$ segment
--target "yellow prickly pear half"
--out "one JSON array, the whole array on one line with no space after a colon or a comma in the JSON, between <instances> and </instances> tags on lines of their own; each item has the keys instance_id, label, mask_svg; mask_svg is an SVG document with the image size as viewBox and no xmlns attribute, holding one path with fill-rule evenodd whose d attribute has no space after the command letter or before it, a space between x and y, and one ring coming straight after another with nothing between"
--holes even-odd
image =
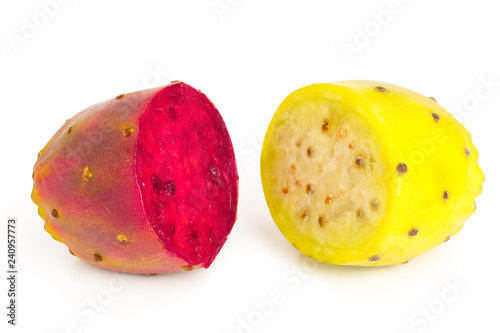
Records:
<instances>
[{"instance_id":1,"label":"yellow prickly pear half","mask_svg":"<svg viewBox=\"0 0 500 333\"><path fill-rule=\"evenodd\" d=\"M475 198L481 193L484 175L478 165L478 153L467 130L433 99L401 87L381 82L359 80L309 85L294 92L282 102L271 121L265 137L261 158L261 176L264 193L272 217L280 230L293 246L306 255L323 262L335 264L370 266L401 264L448 240L461 229L464 221L476 211Z\"/></svg>"},{"instance_id":2,"label":"yellow prickly pear half","mask_svg":"<svg viewBox=\"0 0 500 333\"><path fill-rule=\"evenodd\" d=\"M236 220L238 192L238 176L232 143L223 120L211 101L202 93L186 84L176 81L167 86L121 95L83 110L65 123L41 151L34 167L32 198L45 222L45 230L57 240L67 245L72 254L94 264L110 269L127 272L152 274L204 267L208 268L225 242Z\"/></svg>"}]
</instances>

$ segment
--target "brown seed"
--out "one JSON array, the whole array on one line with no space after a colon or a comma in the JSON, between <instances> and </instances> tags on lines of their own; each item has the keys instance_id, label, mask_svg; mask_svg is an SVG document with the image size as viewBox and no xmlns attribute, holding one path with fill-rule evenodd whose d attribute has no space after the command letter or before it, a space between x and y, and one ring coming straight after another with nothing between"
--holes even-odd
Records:
<instances>
[{"instance_id":1,"label":"brown seed","mask_svg":"<svg viewBox=\"0 0 500 333\"><path fill-rule=\"evenodd\" d=\"M324 227L325 223L324 219L321 215L318 219L319 226L322 228Z\"/></svg>"},{"instance_id":2,"label":"brown seed","mask_svg":"<svg viewBox=\"0 0 500 333\"><path fill-rule=\"evenodd\" d=\"M385 87L381 86L376 86L375 89L382 92L387 92L387 89Z\"/></svg>"},{"instance_id":3,"label":"brown seed","mask_svg":"<svg viewBox=\"0 0 500 333\"><path fill-rule=\"evenodd\" d=\"M308 211L309 210L304 210L301 216L302 221L303 220L307 218L309 214Z\"/></svg>"},{"instance_id":4,"label":"brown seed","mask_svg":"<svg viewBox=\"0 0 500 333\"><path fill-rule=\"evenodd\" d=\"M75 256L75 255L72 251L72 250L68 248L69 252L71 255Z\"/></svg>"},{"instance_id":5,"label":"brown seed","mask_svg":"<svg viewBox=\"0 0 500 333\"><path fill-rule=\"evenodd\" d=\"M116 237L118 241L123 242L121 243L126 243L128 239L127 238L125 235L121 234Z\"/></svg>"},{"instance_id":6,"label":"brown seed","mask_svg":"<svg viewBox=\"0 0 500 333\"><path fill-rule=\"evenodd\" d=\"M306 193L310 194L314 194L314 192L312 188L311 184L307 184L306 187Z\"/></svg>"},{"instance_id":7,"label":"brown seed","mask_svg":"<svg viewBox=\"0 0 500 333\"><path fill-rule=\"evenodd\" d=\"M181 266L181 271L191 271L193 270L193 266L192 265L188 265L186 266Z\"/></svg>"},{"instance_id":8,"label":"brown seed","mask_svg":"<svg viewBox=\"0 0 500 333\"><path fill-rule=\"evenodd\" d=\"M358 156L356 159L355 163L358 168L365 168L365 165L363 160L361 156Z\"/></svg>"},{"instance_id":9,"label":"brown seed","mask_svg":"<svg viewBox=\"0 0 500 333\"><path fill-rule=\"evenodd\" d=\"M67 133L68 134L70 134L72 132L73 128L72 126L68 128Z\"/></svg>"},{"instance_id":10,"label":"brown seed","mask_svg":"<svg viewBox=\"0 0 500 333\"><path fill-rule=\"evenodd\" d=\"M360 207L356 212L356 216L358 219L363 218L364 218L364 212Z\"/></svg>"},{"instance_id":11,"label":"brown seed","mask_svg":"<svg viewBox=\"0 0 500 333\"><path fill-rule=\"evenodd\" d=\"M465 149L465 153L466 157L469 157L470 153L470 152L466 147Z\"/></svg>"},{"instance_id":12,"label":"brown seed","mask_svg":"<svg viewBox=\"0 0 500 333\"><path fill-rule=\"evenodd\" d=\"M286 187L282 189L283 194L288 194L289 192L288 187L287 189Z\"/></svg>"},{"instance_id":13,"label":"brown seed","mask_svg":"<svg viewBox=\"0 0 500 333\"><path fill-rule=\"evenodd\" d=\"M443 243L447 242L452 238L450 237L452 236L448 235L443 242Z\"/></svg>"},{"instance_id":14,"label":"brown seed","mask_svg":"<svg viewBox=\"0 0 500 333\"><path fill-rule=\"evenodd\" d=\"M348 148L351 149L354 147L352 143L349 143Z\"/></svg>"},{"instance_id":15,"label":"brown seed","mask_svg":"<svg viewBox=\"0 0 500 333\"><path fill-rule=\"evenodd\" d=\"M347 131L342 128L339 128L336 134L336 141L339 142L342 140Z\"/></svg>"},{"instance_id":16,"label":"brown seed","mask_svg":"<svg viewBox=\"0 0 500 333\"><path fill-rule=\"evenodd\" d=\"M121 94L117 96L116 95L116 99L120 99L124 97L125 95L126 94Z\"/></svg>"},{"instance_id":17,"label":"brown seed","mask_svg":"<svg viewBox=\"0 0 500 333\"><path fill-rule=\"evenodd\" d=\"M379 260L381 256L382 255L375 255L371 257L367 260L373 262L374 262Z\"/></svg>"},{"instance_id":18,"label":"brown seed","mask_svg":"<svg viewBox=\"0 0 500 333\"><path fill-rule=\"evenodd\" d=\"M304 140L301 139L299 140L295 143L296 147L300 148L302 144L302 141Z\"/></svg>"},{"instance_id":19,"label":"brown seed","mask_svg":"<svg viewBox=\"0 0 500 333\"><path fill-rule=\"evenodd\" d=\"M122 134L125 137L129 137L134 131L134 129L129 127L123 129Z\"/></svg>"},{"instance_id":20,"label":"brown seed","mask_svg":"<svg viewBox=\"0 0 500 333\"><path fill-rule=\"evenodd\" d=\"M401 264L405 264L409 263L409 260L406 261Z\"/></svg>"},{"instance_id":21,"label":"brown seed","mask_svg":"<svg viewBox=\"0 0 500 333\"><path fill-rule=\"evenodd\" d=\"M440 116L438 114L434 113L432 113L432 116L437 123L440 119Z\"/></svg>"},{"instance_id":22,"label":"brown seed","mask_svg":"<svg viewBox=\"0 0 500 333\"><path fill-rule=\"evenodd\" d=\"M34 180L35 173L33 171L32 176L32 180Z\"/></svg>"},{"instance_id":23,"label":"brown seed","mask_svg":"<svg viewBox=\"0 0 500 333\"><path fill-rule=\"evenodd\" d=\"M398 176L402 177L403 175L407 173L408 169L408 166L404 163L399 163L397 166Z\"/></svg>"},{"instance_id":24,"label":"brown seed","mask_svg":"<svg viewBox=\"0 0 500 333\"><path fill-rule=\"evenodd\" d=\"M88 180L92 177L92 173L90 172L88 167L85 167L83 173L82 177L84 181L90 181Z\"/></svg>"},{"instance_id":25,"label":"brown seed","mask_svg":"<svg viewBox=\"0 0 500 333\"><path fill-rule=\"evenodd\" d=\"M417 235L419 231L419 229L418 228L414 228L412 229L408 232L408 236L411 237L413 237Z\"/></svg>"},{"instance_id":26,"label":"brown seed","mask_svg":"<svg viewBox=\"0 0 500 333\"><path fill-rule=\"evenodd\" d=\"M93 255L95 261L99 262L103 260L102 256L96 253L94 253L94 257Z\"/></svg>"},{"instance_id":27,"label":"brown seed","mask_svg":"<svg viewBox=\"0 0 500 333\"><path fill-rule=\"evenodd\" d=\"M444 202L447 203L445 202L449 199L449 195L450 196L448 191L444 191L443 196Z\"/></svg>"},{"instance_id":28,"label":"brown seed","mask_svg":"<svg viewBox=\"0 0 500 333\"><path fill-rule=\"evenodd\" d=\"M325 200L325 204L330 204L333 200L333 194L330 193L326 198Z\"/></svg>"},{"instance_id":29,"label":"brown seed","mask_svg":"<svg viewBox=\"0 0 500 333\"><path fill-rule=\"evenodd\" d=\"M307 151L307 155L310 157L312 157L314 152L313 151L312 147L308 147Z\"/></svg>"},{"instance_id":30,"label":"brown seed","mask_svg":"<svg viewBox=\"0 0 500 333\"><path fill-rule=\"evenodd\" d=\"M324 132L328 132L329 126L329 124L327 120L324 120L322 126L322 131Z\"/></svg>"},{"instance_id":31,"label":"brown seed","mask_svg":"<svg viewBox=\"0 0 500 333\"><path fill-rule=\"evenodd\" d=\"M438 101L433 97L429 97L430 99L436 102Z\"/></svg>"},{"instance_id":32,"label":"brown seed","mask_svg":"<svg viewBox=\"0 0 500 333\"><path fill-rule=\"evenodd\" d=\"M475 210L477 209L476 202L474 202L472 206L472 209Z\"/></svg>"},{"instance_id":33,"label":"brown seed","mask_svg":"<svg viewBox=\"0 0 500 333\"><path fill-rule=\"evenodd\" d=\"M300 187L301 186L301 182L302 181L298 180L296 182L295 180L295 185Z\"/></svg>"},{"instance_id":34,"label":"brown seed","mask_svg":"<svg viewBox=\"0 0 500 333\"><path fill-rule=\"evenodd\" d=\"M378 204L375 199L374 199L370 201L370 207L372 211L376 211L378 208Z\"/></svg>"},{"instance_id":35,"label":"brown seed","mask_svg":"<svg viewBox=\"0 0 500 333\"><path fill-rule=\"evenodd\" d=\"M290 168L290 174L294 175L296 170L296 169L295 165L292 164Z\"/></svg>"},{"instance_id":36,"label":"brown seed","mask_svg":"<svg viewBox=\"0 0 500 333\"><path fill-rule=\"evenodd\" d=\"M158 275L158 273L148 273L147 276L154 276Z\"/></svg>"},{"instance_id":37,"label":"brown seed","mask_svg":"<svg viewBox=\"0 0 500 333\"><path fill-rule=\"evenodd\" d=\"M53 217L58 218L59 216L59 214L57 210L55 209L53 209L51 214L52 214Z\"/></svg>"}]
</instances>

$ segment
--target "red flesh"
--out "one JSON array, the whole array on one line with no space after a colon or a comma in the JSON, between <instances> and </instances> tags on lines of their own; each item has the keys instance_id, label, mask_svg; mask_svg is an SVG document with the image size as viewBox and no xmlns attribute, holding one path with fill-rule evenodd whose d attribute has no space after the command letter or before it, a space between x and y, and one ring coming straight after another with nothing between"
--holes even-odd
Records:
<instances>
[{"instance_id":1,"label":"red flesh","mask_svg":"<svg viewBox=\"0 0 500 333\"><path fill-rule=\"evenodd\" d=\"M221 117L213 105L204 94L185 84L175 84L159 92L152 100L140 118L136 156L136 176L143 200L145 211L152 228L167 250L194 266L200 264L209 267L223 245L235 221L237 200L237 175L234 154L230 139Z\"/></svg>"}]
</instances>

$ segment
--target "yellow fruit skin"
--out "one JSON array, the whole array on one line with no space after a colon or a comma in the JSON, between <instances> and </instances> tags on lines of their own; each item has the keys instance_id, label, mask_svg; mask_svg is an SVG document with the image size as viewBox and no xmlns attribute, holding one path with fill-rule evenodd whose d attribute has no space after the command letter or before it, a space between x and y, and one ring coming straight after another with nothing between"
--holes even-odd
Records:
<instances>
[{"instance_id":1,"label":"yellow fruit skin","mask_svg":"<svg viewBox=\"0 0 500 333\"><path fill-rule=\"evenodd\" d=\"M475 198L481 193L484 176L478 164L478 152L472 143L470 134L457 120L433 99L395 85L374 81L355 80L311 85L300 89L289 95L278 108L270 124L264 141L261 158L261 176L265 197L273 219L283 234L299 251L317 260L329 263L363 266L373 266L401 264L427 251L449 239L461 229L464 221L475 212ZM289 213L283 209L279 197L272 193L270 181L275 155L271 142L272 133L283 119L281 115L299 102L312 98L320 98L341 103L367 121L383 145L382 157L387 167L383 178L389 185L386 209L387 213L379 225L375 236L360 247L339 251L320 245L307 235L298 233ZM407 173L398 176L397 165L404 162L408 167Z\"/></svg>"}]
</instances>

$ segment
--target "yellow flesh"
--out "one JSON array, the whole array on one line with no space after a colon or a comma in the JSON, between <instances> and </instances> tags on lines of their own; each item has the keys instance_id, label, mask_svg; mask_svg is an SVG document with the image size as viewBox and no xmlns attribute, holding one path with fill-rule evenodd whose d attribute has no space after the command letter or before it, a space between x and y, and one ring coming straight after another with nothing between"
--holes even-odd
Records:
<instances>
[{"instance_id":1,"label":"yellow flesh","mask_svg":"<svg viewBox=\"0 0 500 333\"><path fill-rule=\"evenodd\" d=\"M386 167L380 155L381 145L377 138L366 123L345 106L322 99L311 99L288 109L279 118L274 132L269 138L269 145L274 149L272 168L274 177L269 179L275 199L281 201L282 208L290 213L290 221L299 234L315 239L319 244L336 250L359 246L373 237L385 212L387 185L383 178Z\"/></svg>"},{"instance_id":2,"label":"yellow flesh","mask_svg":"<svg viewBox=\"0 0 500 333\"><path fill-rule=\"evenodd\" d=\"M359 265L386 265L402 263L436 246L460 230L463 222L475 211L474 199L480 192L484 176L477 163L478 154L470 139L470 135L451 115L432 99L394 85L372 81L344 81L336 83L311 85L294 92L281 104L271 122L264 142L261 160L261 174L265 197L274 220L287 239L304 254L328 263ZM399 163L407 164L408 172L400 174L397 168ZM325 203L332 194L331 203ZM445 190L449 197L445 200Z\"/></svg>"}]
</instances>

